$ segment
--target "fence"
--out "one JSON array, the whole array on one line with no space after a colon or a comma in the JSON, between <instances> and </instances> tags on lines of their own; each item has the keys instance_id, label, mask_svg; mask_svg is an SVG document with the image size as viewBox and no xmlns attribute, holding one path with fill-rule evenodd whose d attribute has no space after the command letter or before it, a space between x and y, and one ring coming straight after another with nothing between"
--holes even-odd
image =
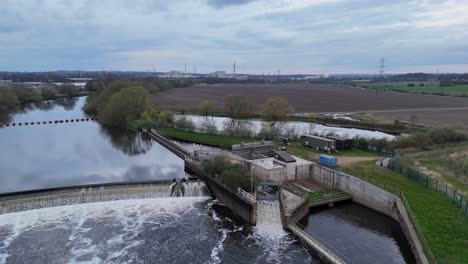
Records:
<instances>
[{"instance_id":1,"label":"fence","mask_svg":"<svg viewBox=\"0 0 468 264\"><path fill-rule=\"evenodd\" d=\"M413 180L425 187L445 195L456 207L460 208L465 216L468 216L468 198L466 197L455 189L440 181L425 174L420 172L413 167L402 164L398 159L392 159L390 163L389 168L399 173L404 176Z\"/></svg>"}]
</instances>

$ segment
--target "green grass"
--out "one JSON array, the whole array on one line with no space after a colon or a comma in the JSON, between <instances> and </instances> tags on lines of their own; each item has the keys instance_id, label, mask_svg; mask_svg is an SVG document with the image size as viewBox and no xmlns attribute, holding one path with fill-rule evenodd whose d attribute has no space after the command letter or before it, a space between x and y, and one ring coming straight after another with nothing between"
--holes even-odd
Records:
<instances>
[{"instance_id":1,"label":"green grass","mask_svg":"<svg viewBox=\"0 0 468 264\"><path fill-rule=\"evenodd\" d=\"M427 242L438 262L439 263L467 263L468 249L468 217L463 216L461 210L457 208L443 195L430 190L419 184L386 168L375 166L374 162L360 162L343 169L347 172L358 177L360 176L367 177L379 183L391 186L400 190L404 193L414 214L416 222L422 231Z\"/></svg>"},{"instance_id":2,"label":"green grass","mask_svg":"<svg viewBox=\"0 0 468 264\"><path fill-rule=\"evenodd\" d=\"M322 151L318 151L314 149L309 147L301 146L300 142L290 142L290 145L285 145L280 142L276 142L278 147L282 146L286 147L288 152L295 156L297 156L306 159L310 159L320 154L329 154ZM373 153L354 148L350 150L342 150L335 153L330 153L329 155L340 157L338 156L345 156L366 157L375 156L375 154Z\"/></svg>"},{"instance_id":3,"label":"green grass","mask_svg":"<svg viewBox=\"0 0 468 264\"><path fill-rule=\"evenodd\" d=\"M459 84L448 86L441 86L426 82L385 82L383 83L367 83L359 84L361 87L379 90L389 90L402 92L422 94L447 95L452 96L468 96L468 85L464 84ZM412 87L408 86L409 83L416 85ZM419 86L420 83L424 83L424 86Z\"/></svg>"},{"instance_id":4,"label":"green grass","mask_svg":"<svg viewBox=\"0 0 468 264\"><path fill-rule=\"evenodd\" d=\"M321 190L314 192L310 192L307 194L307 198L311 201L313 202L328 198L335 197L343 195L345 195L345 193L339 190L327 189L323 189L325 190Z\"/></svg>"},{"instance_id":5,"label":"green grass","mask_svg":"<svg viewBox=\"0 0 468 264\"><path fill-rule=\"evenodd\" d=\"M182 130L174 128L162 128L157 130L165 136L173 139L178 140L192 142L207 145L215 146L224 148L228 148L232 145L236 144L240 144L242 142L248 142L255 141L255 139L248 138L232 137L221 135L216 135L199 133L187 131Z\"/></svg>"},{"instance_id":6,"label":"green grass","mask_svg":"<svg viewBox=\"0 0 468 264\"><path fill-rule=\"evenodd\" d=\"M457 145L440 148L432 150L415 152L404 154L400 159L403 164L416 167L417 163L425 167L429 170L441 174L439 180L446 183L454 188L459 192L468 195L468 175L457 175L456 171L457 171L452 162L458 158L456 158L451 156L451 154L462 152L466 152L468 149L468 144L457 143ZM466 157L460 157L459 159L466 159ZM459 166L458 169L462 169Z\"/></svg>"}]
</instances>

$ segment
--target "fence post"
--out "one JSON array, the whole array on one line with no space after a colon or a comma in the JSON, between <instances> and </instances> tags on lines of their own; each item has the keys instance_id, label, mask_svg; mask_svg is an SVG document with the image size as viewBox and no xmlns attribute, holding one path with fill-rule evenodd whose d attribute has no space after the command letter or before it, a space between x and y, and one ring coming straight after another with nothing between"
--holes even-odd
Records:
<instances>
[{"instance_id":1,"label":"fence post","mask_svg":"<svg viewBox=\"0 0 468 264\"><path fill-rule=\"evenodd\" d=\"M436 180L436 192L438 192L438 180Z\"/></svg>"},{"instance_id":2,"label":"fence post","mask_svg":"<svg viewBox=\"0 0 468 264\"><path fill-rule=\"evenodd\" d=\"M468 201L466 202L465 211L465 215L468 215Z\"/></svg>"},{"instance_id":3,"label":"fence post","mask_svg":"<svg viewBox=\"0 0 468 264\"><path fill-rule=\"evenodd\" d=\"M445 184L445 188L446 186L445 191L445 196L447 196L447 184Z\"/></svg>"},{"instance_id":4,"label":"fence post","mask_svg":"<svg viewBox=\"0 0 468 264\"><path fill-rule=\"evenodd\" d=\"M453 190L453 195L452 202L455 202L456 192L457 191Z\"/></svg>"},{"instance_id":5,"label":"fence post","mask_svg":"<svg viewBox=\"0 0 468 264\"><path fill-rule=\"evenodd\" d=\"M463 200L463 196L462 194L460 200L460 204L459 208L462 208Z\"/></svg>"},{"instance_id":6,"label":"fence post","mask_svg":"<svg viewBox=\"0 0 468 264\"><path fill-rule=\"evenodd\" d=\"M427 189L428 185L429 178L426 174L426 184L425 185Z\"/></svg>"}]
</instances>

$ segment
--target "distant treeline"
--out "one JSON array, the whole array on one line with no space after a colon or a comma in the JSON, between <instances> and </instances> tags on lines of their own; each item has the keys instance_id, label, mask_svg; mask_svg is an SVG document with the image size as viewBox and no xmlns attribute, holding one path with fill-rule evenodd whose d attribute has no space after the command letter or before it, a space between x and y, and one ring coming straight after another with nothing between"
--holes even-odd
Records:
<instances>
[{"instance_id":1,"label":"distant treeline","mask_svg":"<svg viewBox=\"0 0 468 264\"><path fill-rule=\"evenodd\" d=\"M87 82L86 89L95 92L88 97L83 110L88 114L99 117L100 122L107 126L113 127L136 128L146 127L150 124L159 123L172 122L172 116L163 111L158 111L149 105L149 100L151 95L155 95L159 92L168 90L172 88L189 86L192 85L191 79L166 80L155 78L137 78L121 80L110 78L104 79Z\"/></svg>"},{"instance_id":2,"label":"distant treeline","mask_svg":"<svg viewBox=\"0 0 468 264\"><path fill-rule=\"evenodd\" d=\"M7 87L7 86L0 85L0 122L8 122L10 119L10 115L18 111L20 106L33 103L38 103L45 100L51 100L59 98L79 96L83 94L83 91L79 91L74 85L64 85L60 86L52 85L40 88L33 88L26 85L15 85Z\"/></svg>"},{"instance_id":3,"label":"distant treeline","mask_svg":"<svg viewBox=\"0 0 468 264\"><path fill-rule=\"evenodd\" d=\"M134 86L140 86L148 91L149 93L154 94L161 91L165 91L173 88L184 87L188 87L194 84L192 79L176 79L168 80L154 77L134 78L105 77L107 78L101 78L87 82L86 86L86 90L91 91L100 92L108 86L114 82L119 81L125 81L132 84Z\"/></svg>"}]
</instances>

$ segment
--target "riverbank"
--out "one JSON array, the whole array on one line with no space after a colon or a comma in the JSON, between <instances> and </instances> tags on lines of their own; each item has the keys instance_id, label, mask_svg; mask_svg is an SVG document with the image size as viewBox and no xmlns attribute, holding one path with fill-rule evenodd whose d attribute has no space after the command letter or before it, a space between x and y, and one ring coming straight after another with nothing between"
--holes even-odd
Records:
<instances>
[{"instance_id":1,"label":"riverbank","mask_svg":"<svg viewBox=\"0 0 468 264\"><path fill-rule=\"evenodd\" d=\"M252 138L231 137L223 135L207 134L198 133L189 131L186 131L174 128L161 128L157 130L165 136L172 139L181 141L194 143L227 149L230 149L231 145L239 144L242 142L251 142L256 140Z\"/></svg>"},{"instance_id":2,"label":"riverbank","mask_svg":"<svg viewBox=\"0 0 468 264\"><path fill-rule=\"evenodd\" d=\"M294 114L286 117L285 122L291 121L302 122L309 122L321 125L333 127L351 128L374 131L378 131L393 135L397 135L425 130L429 128L427 127L406 122L393 123L381 120L372 120L368 118L356 119L348 118L350 119L334 118L333 116L326 114L314 114L313 118L308 117L307 114ZM205 116L205 113L196 109L185 110L163 109L177 115L192 115ZM243 120L256 120L265 118L261 113L251 113L243 117ZM221 117L228 118L228 116L223 112L214 112L210 113L209 117ZM360 118L364 115L358 115Z\"/></svg>"},{"instance_id":3,"label":"riverbank","mask_svg":"<svg viewBox=\"0 0 468 264\"><path fill-rule=\"evenodd\" d=\"M358 177L366 177L381 184L395 188L404 193L414 214L416 223L422 232L426 241L438 263L464 263L468 254L468 218L463 216L462 212L452 204L447 198L440 194L425 188L425 187L386 168L375 166L375 162L367 161L350 165L343 169L348 173Z\"/></svg>"}]
</instances>

